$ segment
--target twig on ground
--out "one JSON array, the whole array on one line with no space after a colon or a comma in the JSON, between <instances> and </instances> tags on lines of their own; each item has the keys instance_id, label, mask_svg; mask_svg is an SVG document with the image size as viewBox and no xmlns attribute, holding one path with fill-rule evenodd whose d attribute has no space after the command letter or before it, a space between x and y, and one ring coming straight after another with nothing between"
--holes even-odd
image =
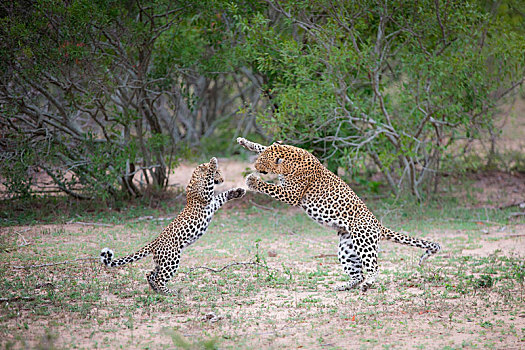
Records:
<instances>
[{"instance_id":1,"label":"twig on ground","mask_svg":"<svg viewBox=\"0 0 525 350\"><path fill-rule=\"evenodd\" d=\"M525 216L525 212L512 212L514 213L510 213L508 216L508 218L521 216Z\"/></svg>"},{"instance_id":2,"label":"twig on ground","mask_svg":"<svg viewBox=\"0 0 525 350\"><path fill-rule=\"evenodd\" d=\"M494 225L501 225L501 223L487 220L468 220L469 222L480 223ZM462 221L458 219L458 220L455 221Z\"/></svg>"},{"instance_id":3,"label":"twig on ground","mask_svg":"<svg viewBox=\"0 0 525 350\"><path fill-rule=\"evenodd\" d=\"M313 257L314 258L318 258L333 257L337 257L337 254L321 254Z\"/></svg>"},{"instance_id":4,"label":"twig on ground","mask_svg":"<svg viewBox=\"0 0 525 350\"><path fill-rule=\"evenodd\" d=\"M466 222L480 223L485 224L496 225L500 225L503 223L491 221L485 220L466 220ZM465 222L465 220L457 218L439 218L439 221L454 222Z\"/></svg>"},{"instance_id":5,"label":"twig on ground","mask_svg":"<svg viewBox=\"0 0 525 350\"><path fill-rule=\"evenodd\" d=\"M0 302L12 302L21 300L25 300L30 301L35 299L35 297L24 297L16 296L18 297L4 298L0 298Z\"/></svg>"},{"instance_id":6,"label":"twig on ground","mask_svg":"<svg viewBox=\"0 0 525 350\"><path fill-rule=\"evenodd\" d=\"M215 269L204 266L200 266L194 267L189 269L190 273L195 270L198 269L204 269L212 272L217 273L221 272L230 267L235 266L242 265L244 266L251 265L268 268L268 267L259 263L255 262L236 262L226 265L219 269Z\"/></svg>"},{"instance_id":7,"label":"twig on ground","mask_svg":"<svg viewBox=\"0 0 525 350\"><path fill-rule=\"evenodd\" d=\"M91 261L98 260L99 258L92 257L88 257L86 258L78 258L73 260L69 260L61 262L53 263L38 264L34 265L15 266L11 266L12 268L17 269L18 269L38 268L43 267L54 266L64 264L68 264L73 263L79 261Z\"/></svg>"},{"instance_id":8,"label":"twig on ground","mask_svg":"<svg viewBox=\"0 0 525 350\"><path fill-rule=\"evenodd\" d=\"M171 221L176 218L174 217L160 217L156 218L152 216L143 216L134 220L135 222L148 220L163 221Z\"/></svg>"},{"instance_id":9,"label":"twig on ground","mask_svg":"<svg viewBox=\"0 0 525 350\"><path fill-rule=\"evenodd\" d=\"M15 232L20 235L22 233L24 233L30 230L31 228L32 227L27 227L29 228L26 228L22 230Z\"/></svg>"},{"instance_id":10,"label":"twig on ground","mask_svg":"<svg viewBox=\"0 0 525 350\"><path fill-rule=\"evenodd\" d=\"M278 209L269 207L259 204L256 203L250 199L249 202L256 206L256 207L266 210L271 211L275 211Z\"/></svg>"},{"instance_id":11,"label":"twig on ground","mask_svg":"<svg viewBox=\"0 0 525 350\"><path fill-rule=\"evenodd\" d=\"M499 208L497 209L504 209L517 206L521 208L524 207L525 207L525 201L518 201L520 202L516 202L509 204L497 207Z\"/></svg>"},{"instance_id":12,"label":"twig on ground","mask_svg":"<svg viewBox=\"0 0 525 350\"><path fill-rule=\"evenodd\" d=\"M155 220L162 221L171 221L175 219L177 217L158 217L160 218L155 218Z\"/></svg>"},{"instance_id":13,"label":"twig on ground","mask_svg":"<svg viewBox=\"0 0 525 350\"><path fill-rule=\"evenodd\" d=\"M115 225L110 224L98 223L94 222L90 222L72 221L68 221L67 224L76 224L90 226L100 226L111 227Z\"/></svg>"},{"instance_id":14,"label":"twig on ground","mask_svg":"<svg viewBox=\"0 0 525 350\"><path fill-rule=\"evenodd\" d=\"M30 230L32 228L26 228L26 229L19 231L16 232L20 237L23 241L24 242L17 247L22 247L32 244L29 242L27 242L25 238L22 234Z\"/></svg>"},{"instance_id":15,"label":"twig on ground","mask_svg":"<svg viewBox=\"0 0 525 350\"><path fill-rule=\"evenodd\" d=\"M201 320L211 322L209 323L214 323L219 321L219 320L223 319L223 316L217 316L214 312L210 312L208 313L202 317L201 316Z\"/></svg>"}]
</instances>

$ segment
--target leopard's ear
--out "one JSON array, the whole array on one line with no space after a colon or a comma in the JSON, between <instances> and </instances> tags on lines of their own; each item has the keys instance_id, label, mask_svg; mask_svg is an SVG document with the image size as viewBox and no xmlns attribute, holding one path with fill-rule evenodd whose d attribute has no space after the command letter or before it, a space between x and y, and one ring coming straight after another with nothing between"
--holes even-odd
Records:
<instances>
[{"instance_id":1,"label":"leopard's ear","mask_svg":"<svg viewBox=\"0 0 525 350\"><path fill-rule=\"evenodd\" d=\"M270 145L273 146L285 146L282 140L278 140L274 142Z\"/></svg>"}]
</instances>

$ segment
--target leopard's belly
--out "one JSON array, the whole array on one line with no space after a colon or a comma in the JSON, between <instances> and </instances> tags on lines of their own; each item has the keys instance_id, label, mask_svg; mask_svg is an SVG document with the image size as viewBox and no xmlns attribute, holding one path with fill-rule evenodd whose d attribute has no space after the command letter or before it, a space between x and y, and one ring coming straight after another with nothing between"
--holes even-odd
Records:
<instances>
[{"instance_id":1,"label":"leopard's belly","mask_svg":"<svg viewBox=\"0 0 525 350\"><path fill-rule=\"evenodd\" d=\"M348 221L346 216L347 212L347 206L336 203L331 203L327 198L325 198L315 202L305 200L301 203L301 207L312 220L325 227L338 230L339 229L348 227Z\"/></svg>"}]
</instances>

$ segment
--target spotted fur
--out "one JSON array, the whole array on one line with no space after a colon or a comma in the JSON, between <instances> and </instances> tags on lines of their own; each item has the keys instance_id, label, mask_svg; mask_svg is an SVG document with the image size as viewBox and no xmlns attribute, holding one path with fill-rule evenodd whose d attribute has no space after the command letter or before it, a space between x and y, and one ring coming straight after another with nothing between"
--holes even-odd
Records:
<instances>
[{"instance_id":1,"label":"spotted fur","mask_svg":"<svg viewBox=\"0 0 525 350\"><path fill-rule=\"evenodd\" d=\"M280 183L274 184L264 182L254 174L247 176L246 183L249 189L263 193L291 205L301 207L309 217L320 224L337 230L339 237L338 257L345 273L349 275L351 281L336 289L345 290L360 286L365 291L376 281L378 267L377 262L379 239L391 240L395 242L425 249L425 253L420 258L420 263L430 255L438 252L441 248L439 244L416 238L396 232L384 227L369 210L364 203L343 180L323 166L315 156L305 150L293 146L275 143L270 146L263 146L238 137L237 142L244 147L259 154L255 164L256 170L260 173L278 174ZM363 276L366 271L366 280Z\"/></svg>"},{"instance_id":2,"label":"spotted fur","mask_svg":"<svg viewBox=\"0 0 525 350\"><path fill-rule=\"evenodd\" d=\"M167 282L172 278L179 266L181 250L192 244L206 232L214 213L225 203L230 200L243 197L246 191L242 188L235 188L214 196L214 183L218 184L224 181L218 167L217 158L212 158L209 163L199 165L194 171L186 189L187 195L187 204L180 214L169 224L155 240L145 246L135 253L113 261L114 252L110 249L105 247L100 254L101 262L107 266L116 267L138 260L152 254L155 268L147 274L147 280L152 289L162 294L171 294L175 292L166 287Z\"/></svg>"}]
</instances>

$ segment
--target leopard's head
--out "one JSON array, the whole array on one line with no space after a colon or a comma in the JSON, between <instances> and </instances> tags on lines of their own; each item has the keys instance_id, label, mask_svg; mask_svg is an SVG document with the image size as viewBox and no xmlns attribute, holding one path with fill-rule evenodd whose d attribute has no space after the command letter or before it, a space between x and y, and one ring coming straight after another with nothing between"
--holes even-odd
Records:
<instances>
[{"instance_id":1,"label":"leopard's head","mask_svg":"<svg viewBox=\"0 0 525 350\"><path fill-rule=\"evenodd\" d=\"M205 201L205 200L202 194L208 192L207 185L206 176L210 167L210 163L205 163L197 166L195 170L193 171L192 176L186 188L187 198L189 200L194 200ZM217 168L214 175L214 184L220 184L224 182L224 179L221 171Z\"/></svg>"},{"instance_id":2,"label":"leopard's head","mask_svg":"<svg viewBox=\"0 0 525 350\"><path fill-rule=\"evenodd\" d=\"M292 175L310 171L320 162L312 154L307 151L300 148L288 145L284 145L279 142L276 142L266 148L259 156L255 163L255 168L259 173L264 174Z\"/></svg>"}]
</instances>

